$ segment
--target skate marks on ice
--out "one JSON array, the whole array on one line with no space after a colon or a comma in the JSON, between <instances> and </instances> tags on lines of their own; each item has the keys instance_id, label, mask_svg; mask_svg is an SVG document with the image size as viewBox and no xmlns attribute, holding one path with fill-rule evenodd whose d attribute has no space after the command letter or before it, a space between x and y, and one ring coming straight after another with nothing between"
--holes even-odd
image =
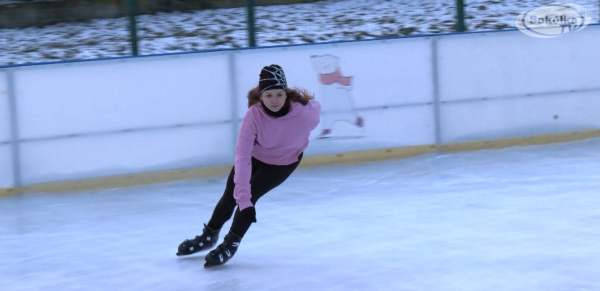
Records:
<instances>
[{"instance_id":1,"label":"skate marks on ice","mask_svg":"<svg viewBox=\"0 0 600 291\"><path fill-rule=\"evenodd\" d=\"M592 141L555 145L447 154L431 154L395 161L298 169L285 183L261 199L258 224L253 224L234 259L214 271L204 271L204 252L186 258L174 257L173 252L183 238L201 229L223 190L225 177L109 191L94 194L52 195L23 195L18 199L1 199L0 204L0 266L11 266L0 271L1 290L287 290L291 291L318 290L417 290L440 291L495 290L557 291L562 290L600 290L600 250L599 211L600 139ZM43 246L32 251L30 242L43 242Z\"/></svg>"},{"instance_id":2,"label":"skate marks on ice","mask_svg":"<svg viewBox=\"0 0 600 291\"><path fill-rule=\"evenodd\" d=\"M323 55L311 55L311 63L318 76L319 84L319 93L316 98L321 104L322 110L320 126L320 132L316 139L353 139L365 137L364 132L365 120L357 111L353 94L353 80L354 76L344 76L341 71L339 57L328 54Z\"/></svg>"}]
</instances>

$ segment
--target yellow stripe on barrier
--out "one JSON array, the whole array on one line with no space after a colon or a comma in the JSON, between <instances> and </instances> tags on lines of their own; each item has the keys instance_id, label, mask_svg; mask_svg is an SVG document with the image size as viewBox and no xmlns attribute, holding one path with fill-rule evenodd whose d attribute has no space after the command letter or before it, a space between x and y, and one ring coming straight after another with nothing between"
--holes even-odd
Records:
<instances>
[{"instance_id":1,"label":"yellow stripe on barrier","mask_svg":"<svg viewBox=\"0 0 600 291\"><path fill-rule=\"evenodd\" d=\"M568 132L564 133L541 135L512 138L489 140L485 140L469 142L446 144L440 145L440 150L446 152L471 151L486 149L498 149L516 146L524 146L541 145L555 143L568 142L585 139L600 137L600 130L590 130L588 131Z\"/></svg>"},{"instance_id":2,"label":"yellow stripe on barrier","mask_svg":"<svg viewBox=\"0 0 600 291\"><path fill-rule=\"evenodd\" d=\"M202 178L220 175L227 173L231 170L231 166L216 166L214 167L208 167L145 173L103 177L97 178L47 183L26 186L22 189L24 193L58 193L79 192L138 186L144 185L165 183L180 180L184 180Z\"/></svg>"},{"instance_id":3,"label":"yellow stripe on barrier","mask_svg":"<svg viewBox=\"0 0 600 291\"><path fill-rule=\"evenodd\" d=\"M413 146L392 148L372 150L362 151L348 152L336 154L309 156L304 158L300 165L302 167L307 167L338 164L349 163L358 163L394 159L400 159L436 151L439 148L435 145L423 145L421 146Z\"/></svg>"},{"instance_id":4,"label":"yellow stripe on barrier","mask_svg":"<svg viewBox=\"0 0 600 291\"><path fill-rule=\"evenodd\" d=\"M300 167L308 167L348 163L358 163L394 159L400 159L422 154L438 151L448 152L473 151L487 149L497 149L515 146L522 146L539 145L563 142L567 142L584 139L600 137L600 130L583 131L513 138L457 143L438 145L428 145L401 147L363 151L359 151L325 155L311 156L304 157ZM23 193L60 193L79 192L146 185L163 183L181 180L196 179L227 174L231 169L231 165L224 166L208 167L147 173L143 173L78 180L39 184L23 187ZM14 188L0 189L0 197L12 196L16 193Z\"/></svg>"},{"instance_id":5,"label":"yellow stripe on barrier","mask_svg":"<svg viewBox=\"0 0 600 291\"><path fill-rule=\"evenodd\" d=\"M3 197L11 196L15 194L16 193L16 189L14 188L0 188L0 198Z\"/></svg>"}]
</instances>

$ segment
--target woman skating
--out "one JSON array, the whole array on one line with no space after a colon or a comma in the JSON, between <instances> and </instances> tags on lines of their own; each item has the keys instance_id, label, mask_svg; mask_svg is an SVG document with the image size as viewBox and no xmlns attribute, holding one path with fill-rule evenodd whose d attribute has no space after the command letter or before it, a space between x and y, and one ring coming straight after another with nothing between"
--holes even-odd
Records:
<instances>
[{"instance_id":1,"label":"woman skating","mask_svg":"<svg viewBox=\"0 0 600 291\"><path fill-rule=\"evenodd\" d=\"M249 108L243 120L236 147L235 164L229 176L223 196L217 204L210 220L204 227L203 234L180 244L177 255L187 255L210 248L216 244L222 226L236 212L230 229L222 243L206 255L206 268L224 264L235 254L242 239L252 223L257 221L255 205L259 198L285 181L294 171L302 159L303 151L307 148L309 135L318 125L320 118L320 104L305 90L288 88L284 72L278 64L263 67L260 73L259 85L248 93L248 102Z\"/></svg>"}]
</instances>

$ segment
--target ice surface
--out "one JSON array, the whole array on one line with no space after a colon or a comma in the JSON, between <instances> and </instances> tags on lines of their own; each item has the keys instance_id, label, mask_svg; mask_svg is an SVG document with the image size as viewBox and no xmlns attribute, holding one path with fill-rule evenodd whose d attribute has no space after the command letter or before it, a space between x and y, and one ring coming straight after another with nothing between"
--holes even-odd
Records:
<instances>
[{"instance_id":1,"label":"ice surface","mask_svg":"<svg viewBox=\"0 0 600 291\"><path fill-rule=\"evenodd\" d=\"M545 290L600 290L600 179L600 138L572 143L460 153L436 153L395 161L298 169L287 182L262 198L257 205L258 219L244 238L236 256L220 269L203 270L204 253L186 257L175 257L178 243L199 233L224 189L225 176L214 178L124 189L70 194L28 194L0 199L0 284L2 290L347 290Z\"/></svg>"}]
</instances>

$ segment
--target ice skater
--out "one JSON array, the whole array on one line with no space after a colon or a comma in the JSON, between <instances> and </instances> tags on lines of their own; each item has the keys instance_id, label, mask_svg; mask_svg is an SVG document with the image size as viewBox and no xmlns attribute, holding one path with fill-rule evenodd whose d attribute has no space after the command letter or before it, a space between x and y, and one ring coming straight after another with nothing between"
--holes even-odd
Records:
<instances>
[{"instance_id":1,"label":"ice skater","mask_svg":"<svg viewBox=\"0 0 600 291\"><path fill-rule=\"evenodd\" d=\"M309 143L309 134L319 125L321 106L305 89L288 88L284 72L279 65L264 66L260 73L259 85L248 92L248 110L243 119L236 146L234 166L229 175L224 193L215 208L211 218L204 226L203 233L180 244L177 255L189 255L213 247L217 242L221 228L236 212L230 229L222 243L206 255L205 268L223 265L234 256L243 237L253 222L257 222L255 206L259 198L285 181L298 166Z\"/></svg>"}]
</instances>

